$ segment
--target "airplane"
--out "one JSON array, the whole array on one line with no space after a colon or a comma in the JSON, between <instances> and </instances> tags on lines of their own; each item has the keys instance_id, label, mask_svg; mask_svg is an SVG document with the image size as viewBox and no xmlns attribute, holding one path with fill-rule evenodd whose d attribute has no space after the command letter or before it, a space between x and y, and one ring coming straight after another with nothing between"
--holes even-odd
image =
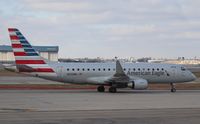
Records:
<instances>
[{"instance_id":1,"label":"airplane","mask_svg":"<svg viewBox=\"0 0 200 124\"><path fill-rule=\"evenodd\" d=\"M173 64L151 63L122 63L118 60L115 62L108 62L102 63L104 62L94 63L70 63L52 62L41 57L37 52L26 39L18 29L14 28L8 28L10 38L13 51L15 57L15 61L18 72L27 74L38 77L43 78L50 80L57 81L65 83L84 84L89 84L98 85L97 90L99 92L105 92L105 86L109 86L108 92L112 93L116 93L118 88L129 88L137 90L143 90L148 88L148 84L153 83L170 84L171 88L171 92L176 92L175 83L189 82L196 79L195 75L193 74L187 69L181 65Z\"/></svg>"}]
</instances>

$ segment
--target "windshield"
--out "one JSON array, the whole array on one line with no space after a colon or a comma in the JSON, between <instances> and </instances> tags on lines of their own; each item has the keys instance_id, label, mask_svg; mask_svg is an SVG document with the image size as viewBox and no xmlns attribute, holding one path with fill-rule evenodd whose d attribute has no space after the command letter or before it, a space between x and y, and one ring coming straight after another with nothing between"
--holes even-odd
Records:
<instances>
[{"instance_id":1,"label":"windshield","mask_svg":"<svg viewBox=\"0 0 200 124\"><path fill-rule=\"evenodd\" d=\"M186 71L186 68L185 67L181 67L182 72L183 71Z\"/></svg>"}]
</instances>

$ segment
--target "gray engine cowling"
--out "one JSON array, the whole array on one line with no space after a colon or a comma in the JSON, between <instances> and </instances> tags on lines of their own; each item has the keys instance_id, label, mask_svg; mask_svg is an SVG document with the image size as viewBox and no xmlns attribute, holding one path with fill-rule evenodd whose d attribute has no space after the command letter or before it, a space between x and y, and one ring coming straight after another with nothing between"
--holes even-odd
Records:
<instances>
[{"instance_id":1,"label":"gray engine cowling","mask_svg":"<svg viewBox=\"0 0 200 124\"><path fill-rule=\"evenodd\" d=\"M130 81L130 83L128 83L128 87L133 89L140 90L147 89L148 85L148 84L147 80L143 79L138 79Z\"/></svg>"}]
</instances>

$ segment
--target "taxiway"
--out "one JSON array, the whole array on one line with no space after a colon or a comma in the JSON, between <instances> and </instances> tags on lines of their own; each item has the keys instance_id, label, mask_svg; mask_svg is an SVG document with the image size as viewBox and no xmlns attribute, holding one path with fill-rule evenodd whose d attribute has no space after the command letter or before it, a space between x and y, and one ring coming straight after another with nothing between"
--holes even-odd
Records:
<instances>
[{"instance_id":1,"label":"taxiway","mask_svg":"<svg viewBox=\"0 0 200 124\"><path fill-rule=\"evenodd\" d=\"M166 124L170 123L179 124L186 124L188 123L199 124L200 120L200 90L180 90L175 93L171 93L167 90L147 90L143 91L121 90L117 93L113 94L109 93L99 93L94 90L26 90L0 90L0 123L9 124L15 123L20 124L26 123L35 124L53 123L58 124L68 123L79 124L93 123L97 124L99 123L103 124L112 123L124 123L122 124L130 123L147 124L161 123Z\"/></svg>"}]
</instances>

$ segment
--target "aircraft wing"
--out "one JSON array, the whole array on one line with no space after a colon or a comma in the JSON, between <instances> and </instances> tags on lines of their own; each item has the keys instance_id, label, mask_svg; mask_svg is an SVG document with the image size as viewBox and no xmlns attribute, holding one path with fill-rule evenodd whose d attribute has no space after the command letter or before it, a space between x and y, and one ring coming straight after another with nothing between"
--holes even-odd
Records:
<instances>
[{"instance_id":1,"label":"aircraft wing","mask_svg":"<svg viewBox=\"0 0 200 124\"><path fill-rule=\"evenodd\" d=\"M129 76L126 75L118 59L116 62L116 72L111 79L108 80L108 82L116 83L120 82L121 83L127 83L129 80L130 79Z\"/></svg>"},{"instance_id":2,"label":"aircraft wing","mask_svg":"<svg viewBox=\"0 0 200 124\"><path fill-rule=\"evenodd\" d=\"M142 78L133 76L129 77L128 75L126 75L118 59L116 62L116 71L114 75L110 76L94 77L89 78L88 81L93 82L100 84L105 83L103 84L111 85L115 85L117 87L126 87L129 82L135 80L141 79Z\"/></svg>"}]
</instances>

